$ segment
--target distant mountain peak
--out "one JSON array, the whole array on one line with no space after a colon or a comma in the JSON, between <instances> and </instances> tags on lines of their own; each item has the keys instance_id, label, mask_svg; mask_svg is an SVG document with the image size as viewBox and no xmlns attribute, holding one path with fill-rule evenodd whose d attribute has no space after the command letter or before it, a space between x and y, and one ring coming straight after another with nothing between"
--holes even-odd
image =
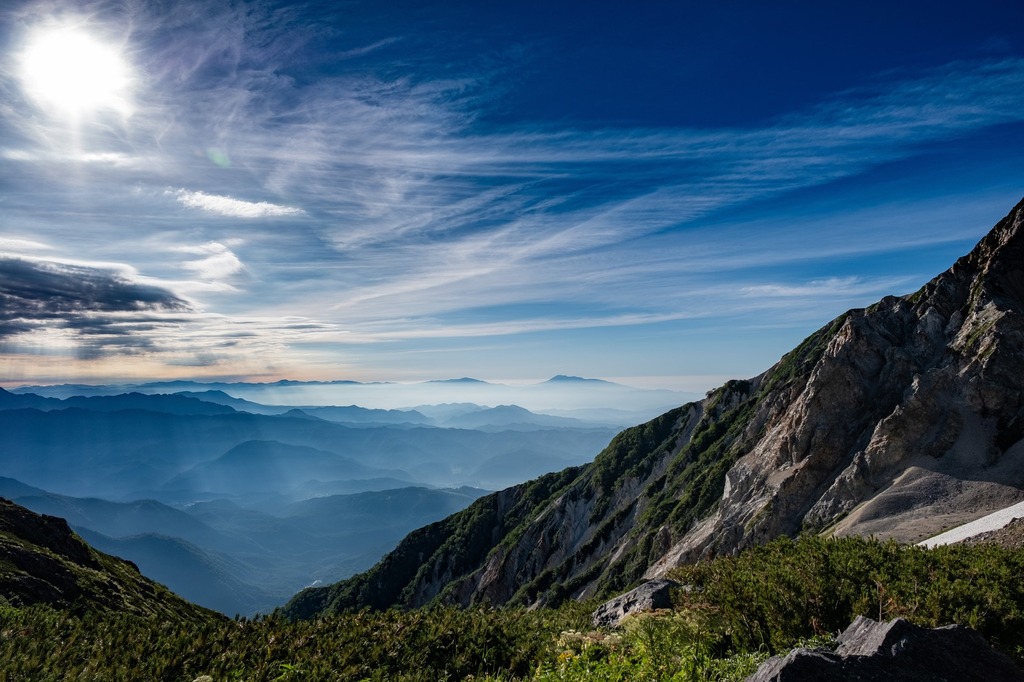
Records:
<instances>
[{"instance_id":1,"label":"distant mountain peak","mask_svg":"<svg viewBox=\"0 0 1024 682\"><path fill-rule=\"evenodd\" d=\"M587 378L570 375L557 375L542 383L549 384L556 383L566 384L570 383L607 384L611 384L614 382L609 382L601 379Z\"/></svg>"},{"instance_id":2,"label":"distant mountain peak","mask_svg":"<svg viewBox=\"0 0 1024 682\"><path fill-rule=\"evenodd\" d=\"M512 404L501 404L487 410L492 413L498 413L502 412L520 414L533 414L532 412L518 405Z\"/></svg>"},{"instance_id":3,"label":"distant mountain peak","mask_svg":"<svg viewBox=\"0 0 1024 682\"><path fill-rule=\"evenodd\" d=\"M439 383L452 384L456 383L467 384L488 384L489 382L469 377L463 377L461 378L445 379L429 381L425 383Z\"/></svg>"}]
</instances>

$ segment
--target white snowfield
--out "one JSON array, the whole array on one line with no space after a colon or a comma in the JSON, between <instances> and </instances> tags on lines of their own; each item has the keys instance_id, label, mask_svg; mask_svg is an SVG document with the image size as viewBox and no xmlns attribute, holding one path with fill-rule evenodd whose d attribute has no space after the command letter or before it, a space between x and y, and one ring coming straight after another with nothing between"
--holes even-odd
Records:
<instances>
[{"instance_id":1,"label":"white snowfield","mask_svg":"<svg viewBox=\"0 0 1024 682\"><path fill-rule=\"evenodd\" d=\"M942 545L953 544L985 532L1001 529L1015 519L1024 517L1024 502L1020 502L977 519L937 535L918 543L918 545L930 548Z\"/></svg>"}]
</instances>

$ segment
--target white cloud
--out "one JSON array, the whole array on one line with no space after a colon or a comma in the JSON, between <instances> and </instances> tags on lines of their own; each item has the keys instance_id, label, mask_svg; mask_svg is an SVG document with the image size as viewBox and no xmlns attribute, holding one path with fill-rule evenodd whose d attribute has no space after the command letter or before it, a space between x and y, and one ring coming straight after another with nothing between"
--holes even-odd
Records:
<instances>
[{"instance_id":1,"label":"white cloud","mask_svg":"<svg viewBox=\"0 0 1024 682\"><path fill-rule=\"evenodd\" d=\"M192 191L180 189L174 193L177 200L185 206L202 210L211 213L230 217L247 218L282 217L294 217L306 215L305 211L299 208L275 204L267 202L252 202L238 199L228 196L214 195L199 191Z\"/></svg>"},{"instance_id":2,"label":"white cloud","mask_svg":"<svg viewBox=\"0 0 1024 682\"><path fill-rule=\"evenodd\" d=\"M350 59L364 56L371 53L400 41L401 39L397 37L392 37L376 41L371 44L340 52L335 55L335 59Z\"/></svg>"},{"instance_id":3,"label":"white cloud","mask_svg":"<svg viewBox=\"0 0 1024 682\"><path fill-rule=\"evenodd\" d=\"M125 169L145 167L147 160L123 152L82 152L65 149L60 149L45 151L32 151L25 149L5 149L0 151L0 158L16 162L65 164L71 162L99 165Z\"/></svg>"},{"instance_id":4,"label":"white cloud","mask_svg":"<svg viewBox=\"0 0 1024 682\"><path fill-rule=\"evenodd\" d=\"M224 244L219 242L209 242L199 246L192 246L178 247L178 251L204 256L202 258L184 263L184 267L195 272L207 280L220 280L240 272L244 267L241 261L233 251Z\"/></svg>"},{"instance_id":5,"label":"white cloud","mask_svg":"<svg viewBox=\"0 0 1024 682\"><path fill-rule=\"evenodd\" d=\"M879 291L894 291L907 283L907 278L888 278L867 280L861 277L850 276L848 277L820 279L798 284L761 284L742 287L740 292L746 296L778 298L837 296L859 295Z\"/></svg>"},{"instance_id":6,"label":"white cloud","mask_svg":"<svg viewBox=\"0 0 1024 682\"><path fill-rule=\"evenodd\" d=\"M39 160L39 155L24 149L5 149L0 152L0 157L9 161L20 161L31 162Z\"/></svg>"},{"instance_id":7,"label":"white cloud","mask_svg":"<svg viewBox=\"0 0 1024 682\"><path fill-rule=\"evenodd\" d=\"M6 238L0 237L0 253L22 253L28 251L43 251L52 249L50 245L33 240L17 238Z\"/></svg>"},{"instance_id":8,"label":"white cloud","mask_svg":"<svg viewBox=\"0 0 1024 682\"><path fill-rule=\"evenodd\" d=\"M360 343L389 340L460 338L499 336L551 331L590 329L609 327L643 325L682 320L702 316L678 312L674 313L605 315L589 317L557 317L549 319L521 319L490 323L439 325L426 325L422 319L397 320L412 323L405 327L394 331L390 325L381 324L349 329L349 335L341 340Z\"/></svg>"}]
</instances>

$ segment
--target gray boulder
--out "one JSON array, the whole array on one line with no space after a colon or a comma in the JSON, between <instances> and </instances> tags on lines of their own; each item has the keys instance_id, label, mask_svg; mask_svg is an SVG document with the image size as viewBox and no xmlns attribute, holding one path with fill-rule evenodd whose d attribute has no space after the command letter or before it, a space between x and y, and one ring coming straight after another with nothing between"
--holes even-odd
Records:
<instances>
[{"instance_id":1,"label":"gray boulder","mask_svg":"<svg viewBox=\"0 0 1024 682\"><path fill-rule=\"evenodd\" d=\"M665 579L658 579L646 582L634 589L603 604L596 609L592 616L592 621L595 627L618 627L626 616L636 613L672 607L670 595L671 589L680 586L676 582Z\"/></svg>"},{"instance_id":2,"label":"gray boulder","mask_svg":"<svg viewBox=\"0 0 1024 682\"><path fill-rule=\"evenodd\" d=\"M763 663L746 682L810 682L815 681L856 682L880 682L894 680L913 682L970 681L999 682L1024 681L1024 673L1005 655L992 649L978 632L960 625L951 625L933 629L919 627L901 619L881 623L859 615L856 620L840 635L836 651L796 649L785 656L776 656Z\"/></svg>"}]
</instances>

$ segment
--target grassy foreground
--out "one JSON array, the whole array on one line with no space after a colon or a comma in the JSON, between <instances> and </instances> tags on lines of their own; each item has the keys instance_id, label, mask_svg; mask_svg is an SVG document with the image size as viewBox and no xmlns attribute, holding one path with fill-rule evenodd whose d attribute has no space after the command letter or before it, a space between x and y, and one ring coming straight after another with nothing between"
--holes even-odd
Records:
<instances>
[{"instance_id":1,"label":"grassy foreground","mask_svg":"<svg viewBox=\"0 0 1024 682\"><path fill-rule=\"evenodd\" d=\"M165 680L169 681L272 680L742 680L764 658L813 637L826 642L859 614L886 619L900 615L929 627L954 621L972 626L1020 661L1024 656L1024 552L987 545L926 550L853 538L838 540L808 538L779 540L739 555L679 569L676 578L695 587L679 594L677 609L632 619L620 632L594 631L588 621L594 604L568 603L557 609L432 608L408 612L395 611L340 614L309 621L290 621L279 616L234 621L212 617L178 621L164 617L104 612L77 614L42 606L19 608L0 604L0 680Z\"/></svg>"}]
</instances>

